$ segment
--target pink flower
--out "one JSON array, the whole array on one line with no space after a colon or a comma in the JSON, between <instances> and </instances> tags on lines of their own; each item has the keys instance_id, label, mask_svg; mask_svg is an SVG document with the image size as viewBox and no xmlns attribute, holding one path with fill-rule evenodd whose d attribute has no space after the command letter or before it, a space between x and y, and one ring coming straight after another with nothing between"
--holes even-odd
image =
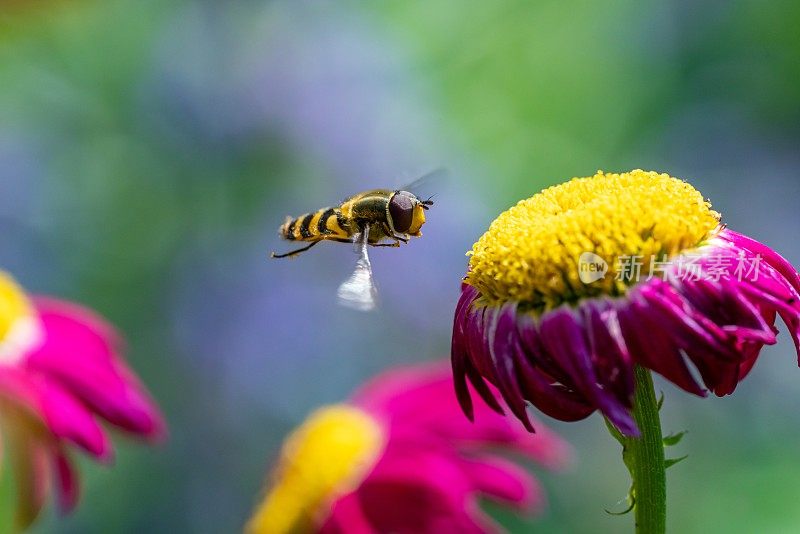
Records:
<instances>
[{"instance_id":1,"label":"pink flower","mask_svg":"<svg viewBox=\"0 0 800 534\"><path fill-rule=\"evenodd\" d=\"M15 467L18 490L17 524L22 529L34 520L43 506L50 488L55 488L61 510L67 513L77 504L79 493L78 475L70 458L70 449L74 446L103 463L113 460L113 449L110 439L100 424L101 420L130 433L152 440L164 436L165 427L158 409L138 380L119 355L119 340L113 328L89 310L74 304L43 297L29 298L9 275L0 272L0 418L8 449L5 453Z\"/></svg>"},{"instance_id":2,"label":"pink flower","mask_svg":"<svg viewBox=\"0 0 800 534\"><path fill-rule=\"evenodd\" d=\"M285 442L272 485L247 526L248 534L291 532L356 533L384 532L411 533L488 532L500 530L479 508L479 497L485 497L528 512L540 510L546 500L536 480L517 464L487 451L491 449L519 453L548 468L559 468L568 461L571 451L567 444L541 424L537 435L528 434L519 423L499 416L488 409L478 408L474 425L463 418L452 390L452 378L445 365L423 365L390 371L367 383L348 403L325 407L312 414Z\"/></svg>"},{"instance_id":3,"label":"pink flower","mask_svg":"<svg viewBox=\"0 0 800 534\"><path fill-rule=\"evenodd\" d=\"M487 395L485 381L497 386L510 410L527 425L526 400L551 417L566 421L582 420L597 409L625 435L636 436L639 432L632 415L635 364L656 372L688 392L705 397L708 389L719 396L730 394L751 370L764 346L776 343L776 317L782 319L800 352L800 278L792 265L769 247L720 225L720 217L690 184L666 175L637 170L627 173L578 178L546 190L502 213L474 246L470 266L455 313L452 343L452 361L458 397L468 417L473 408L467 380L493 409L503 412L493 395Z\"/></svg>"}]
</instances>

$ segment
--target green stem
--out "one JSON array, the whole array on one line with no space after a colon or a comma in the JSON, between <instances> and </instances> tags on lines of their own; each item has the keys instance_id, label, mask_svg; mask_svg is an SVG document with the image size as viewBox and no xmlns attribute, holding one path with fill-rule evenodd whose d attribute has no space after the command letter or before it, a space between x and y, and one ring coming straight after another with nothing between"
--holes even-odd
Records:
<instances>
[{"instance_id":1,"label":"green stem","mask_svg":"<svg viewBox=\"0 0 800 534\"><path fill-rule=\"evenodd\" d=\"M664 534L666 526L666 496L665 457L658 403L655 394L650 371L637 365L635 369L635 394L633 416L642 435L638 438L622 437L623 451L623 459L631 474L633 487L636 534Z\"/></svg>"}]
</instances>

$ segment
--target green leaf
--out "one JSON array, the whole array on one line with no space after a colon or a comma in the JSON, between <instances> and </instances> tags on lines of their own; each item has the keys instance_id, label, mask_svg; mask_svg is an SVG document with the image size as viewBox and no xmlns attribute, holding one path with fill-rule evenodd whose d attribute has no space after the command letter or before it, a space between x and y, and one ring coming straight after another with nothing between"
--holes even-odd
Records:
<instances>
[{"instance_id":1,"label":"green leaf","mask_svg":"<svg viewBox=\"0 0 800 534\"><path fill-rule=\"evenodd\" d=\"M663 405L665 396L664 395L663 391L661 391L660 394L660 396L657 402L657 407L658 411L660 411Z\"/></svg>"},{"instance_id":2,"label":"green leaf","mask_svg":"<svg viewBox=\"0 0 800 534\"><path fill-rule=\"evenodd\" d=\"M620 516L625 515L631 512L635 507L635 501L631 500L629 502L629 506L625 510L618 512L614 512L608 509L604 509L605 512L610 515L616 516Z\"/></svg>"},{"instance_id":3,"label":"green leaf","mask_svg":"<svg viewBox=\"0 0 800 534\"><path fill-rule=\"evenodd\" d=\"M679 443L684 436L688 431L685 430L680 432L667 435L662 440L665 447L673 446Z\"/></svg>"},{"instance_id":4,"label":"green leaf","mask_svg":"<svg viewBox=\"0 0 800 534\"><path fill-rule=\"evenodd\" d=\"M633 485L630 488L627 496L624 500L628 502L628 506L625 510L618 512L614 512L607 509L603 509L607 514L615 516L620 516L625 515L631 512L635 507L636 501L635 497L635 493ZM618 504L623 501L621 501L616 504Z\"/></svg>"},{"instance_id":5,"label":"green leaf","mask_svg":"<svg viewBox=\"0 0 800 534\"><path fill-rule=\"evenodd\" d=\"M665 460L665 469L667 469L682 461L687 458L688 458L688 454L678 458L668 459Z\"/></svg>"}]
</instances>

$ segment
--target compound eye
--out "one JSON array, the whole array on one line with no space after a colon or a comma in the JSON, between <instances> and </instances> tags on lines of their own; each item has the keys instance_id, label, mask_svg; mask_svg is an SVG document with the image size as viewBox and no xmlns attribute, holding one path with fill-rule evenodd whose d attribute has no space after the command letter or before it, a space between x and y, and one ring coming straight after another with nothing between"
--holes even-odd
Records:
<instances>
[{"instance_id":1,"label":"compound eye","mask_svg":"<svg viewBox=\"0 0 800 534\"><path fill-rule=\"evenodd\" d=\"M389 211L392 221L392 225L397 232L402 233L406 233L412 225L414 208L417 202L416 197L409 193L404 191L400 191L394 194L389 204Z\"/></svg>"}]
</instances>

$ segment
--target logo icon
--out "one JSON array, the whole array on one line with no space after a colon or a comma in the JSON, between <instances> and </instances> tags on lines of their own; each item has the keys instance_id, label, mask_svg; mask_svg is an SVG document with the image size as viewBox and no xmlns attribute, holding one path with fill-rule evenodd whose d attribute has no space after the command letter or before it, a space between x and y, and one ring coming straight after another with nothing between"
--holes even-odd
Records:
<instances>
[{"instance_id":1,"label":"logo icon","mask_svg":"<svg viewBox=\"0 0 800 534\"><path fill-rule=\"evenodd\" d=\"M607 262L601 257L591 252L584 252L579 256L578 263L579 277L582 282L587 285L597 281L603 279L607 273L609 268Z\"/></svg>"}]
</instances>

